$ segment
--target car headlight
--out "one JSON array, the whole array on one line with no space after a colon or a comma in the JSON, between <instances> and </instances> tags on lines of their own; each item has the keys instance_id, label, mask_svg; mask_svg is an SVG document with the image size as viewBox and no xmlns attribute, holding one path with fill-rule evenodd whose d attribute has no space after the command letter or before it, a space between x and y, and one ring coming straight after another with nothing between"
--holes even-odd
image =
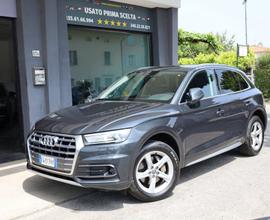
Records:
<instances>
[{"instance_id":1,"label":"car headlight","mask_svg":"<svg viewBox=\"0 0 270 220\"><path fill-rule=\"evenodd\" d=\"M127 139L130 133L131 129L121 129L123 130L119 130L104 132L97 133L85 135L84 136L85 143L89 145L92 144L118 143L123 142Z\"/></svg>"}]
</instances>

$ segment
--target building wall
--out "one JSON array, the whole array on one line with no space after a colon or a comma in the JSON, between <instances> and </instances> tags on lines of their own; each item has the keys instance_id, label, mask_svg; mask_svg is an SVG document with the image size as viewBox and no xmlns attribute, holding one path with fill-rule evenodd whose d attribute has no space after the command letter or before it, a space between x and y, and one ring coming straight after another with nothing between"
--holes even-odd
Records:
<instances>
[{"instance_id":1,"label":"building wall","mask_svg":"<svg viewBox=\"0 0 270 220\"><path fill-rule=\"evenodd\" d=\"M270 52L262 52L260 53L255 53L255 56L256 60L257 60L263 56L268 55L270 54Z\"/></svg>"},{"instance_id":2,"label":"building wall","mask_svg":"<svg viewBox=\"0 0 270 220\"><path fill-rule=\"evenodd\" d=\"M68 33L65 12L65 0L17 0L17 18L16 22L17 30L18 59L20 82L24 131L26 136L30 128L35 122L49 113L64 107L71 106L72 102L71 87L71 79L69 59L69 50ZM153 8L154 18L154 30L152 34L153 42L153 65L177 65L177 9L171 8ZM45 67L47 76L47 84L44 86L33 86L33 67ZM41 57L32 57L32 50L40 50Z\"/></svg>"},{"instance_id":3,"label":"building wall","mask_svg":"<svg viewBox=\"0 0 270 220\"><path fill-rule=\"evenodd\" d=\"M0 0L0 16L7 17L14 17L12 18L16 17L17 13L16 12L16 0Z\"/></svg>"},{"instance_id":4,"label":"building wall","mask_svg":"<svg viewBox=\"0 0 270 220\"><path fill-rule=\"evenodd\" d=\"M68 50L68 39L67 26L65 20L64 5L64 1L50 0L17 0L17 18L16 22L17 30L18 60L20 80L24 132L26 136L30 128L35 122L49 113L71 105L71 89ZM47 86L33 86L33 67L45 67L47 75ZM41 56L37 58L32 56L32 50L40 50Z\"/></svg>"}]
</instances>

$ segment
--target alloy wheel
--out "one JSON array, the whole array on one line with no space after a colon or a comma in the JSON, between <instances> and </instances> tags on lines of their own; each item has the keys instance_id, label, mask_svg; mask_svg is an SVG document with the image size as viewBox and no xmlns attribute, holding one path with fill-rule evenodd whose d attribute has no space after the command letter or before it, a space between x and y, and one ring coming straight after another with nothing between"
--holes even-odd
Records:
<instances>
[{"instance_id":1,"label":"alloy wheel","mask_svg":"<svg viewBox=\"0 0 270 220\"><path fill-rule=\"evenodd\" d=\"M251 144L251 148L252 146L253 150L258 151L260 148L262 144L263 138L263 129L261 124L257 121L252 125L252 126L250 134Z\"/></svg>"},{"instance_id":2,"label":"alloy wheel","mask_svg":"<svg viewBox=\"0 0 270 220\"><path fill-rule=\"evenodd\" d=\"M149 194L156 194L168 189L173 181L174 169L173 163L171 159L166 153L159 151L150 151L143 156L138 163L138 164L136 168L136 180L140 188L145 192Z\"/></svg>"}]
</instances>

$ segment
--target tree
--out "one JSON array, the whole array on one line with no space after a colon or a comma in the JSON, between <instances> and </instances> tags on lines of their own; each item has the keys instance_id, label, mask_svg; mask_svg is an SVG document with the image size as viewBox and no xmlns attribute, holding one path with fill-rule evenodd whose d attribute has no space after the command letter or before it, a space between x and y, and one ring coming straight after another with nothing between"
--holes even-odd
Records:
<instances>
[{"instance_id":1,"label":"tree","mask_svg":"<svg viewBox=\"0 0 270 220\"><path fill-rule=\"evenodd\" d=\"M185 31L181 29L180 29L178 33L178 39L179 51L178 49L179 58L189 58L195 57L201 53L206 54L214 53L219 54L217 53L221 50L221 46L214 35L210 33L208 34L194 33Z\"/></svg>"},{"instance_id":2,"label":"tree","mask_svg":"<svg viewBox=\"0 0 270 220\"><path fill-rule=\"evenodd\" d=\"M257 87L261 90L266 98L270 98L270 55L266 55L259 58L256 64L255 77L255 83Z\"/></svg>"},{"instance_id":3,"label":"tree","mask_svg":"<svg viewBox=\"0 0 270 220\"><path fill-rule=\"evenodd\" d=\"M215 36L220 44L222 45L223 49L223 51L230 51L234 50L235 46L235 37L234 35L229 37L227 33L228 32L225 32L221 34L217 33L216 32Z\"/></svg>"},{"instance_id":4,"label":"tree","mask_svg":"<svg viewBox=\"0 0 270 220\"><path fill-rule=\"evenodd\" d=\"M222 34L215 34L209 33L207 34L193 33L182 30L179 30L179 35L178 39L179 47L178 51L179 59L179 64L192 64L211 63L228 64L226 65L236 66L237 64L236 50L235 46L234 36L228 37L226 32ZM248 71L251 67L255 65L255 57L252 51L249 52L248 56L239 58L239 62L238 67L244 71Z\"/></svg>"}]
</instances>

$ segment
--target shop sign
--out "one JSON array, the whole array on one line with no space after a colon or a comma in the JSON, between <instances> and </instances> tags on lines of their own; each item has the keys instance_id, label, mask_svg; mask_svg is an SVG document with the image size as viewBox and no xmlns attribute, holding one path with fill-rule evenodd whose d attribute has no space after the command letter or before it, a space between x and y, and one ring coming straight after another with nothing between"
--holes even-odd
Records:
<instances>
[{"instance_id":1,"label":"shop sign","mask_svg":"<svg viewBox=\"0 0 270 220\"><path fill-rule=\"evenodd\" d=\"M238 56L240 57L244 57L248 56L248 46L246 45L237 45Z\"/></svg>"},{"instance_id":2,"label":"shop sign","mask_svg":"<svg viewBox=\"0 0 270 220\"><path fill-rule=\"evenodd\" d=\"M153 18L151 9L146 8L142 7L119 3L103 0L66 0L66 17L68 24L80 25L96 27L112 29L127 30L135 31L152 32L152 22Z\"/></svg>"}]
</instances>

